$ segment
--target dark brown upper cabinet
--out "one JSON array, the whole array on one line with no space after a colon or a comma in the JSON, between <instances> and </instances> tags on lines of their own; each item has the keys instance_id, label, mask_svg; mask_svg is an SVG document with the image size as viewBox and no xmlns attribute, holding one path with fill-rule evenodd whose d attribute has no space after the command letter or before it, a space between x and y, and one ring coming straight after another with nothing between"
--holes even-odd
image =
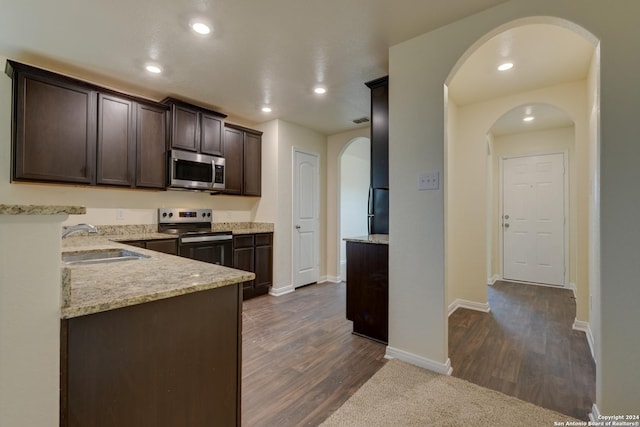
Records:
<instances>
[{"instance_id":1,"label":"dark brown upper cabinet","mask_svg":"<svg viewBox=\"0 0 640 427\"><path fill-rule=\"evenodd\" d=\"M388 100L388 77L383 77L366 83L371 92L371 187L389 189L389 138L388 117L389 113Z\"/></svg>"},{"instance_id":2,"label":"dark brown upper cabinet","mask_svg":"<svg viewBox=\"0 0 640 427\"><path fill-rule=\"evenodd\" d=\"M59 79L47 74L42 74L31 68L21 68L20 64L7 61L6 73L13 78L12 147L13 151L12 180L28 180L79 183L89 184L95 182L96 118L96 92L90 88Z\"/></svg>"},{"instance_id":3,"label":"dark brown upper cabinet","mask_svg":"<svg viewBox=\"0 0 640 427\"><path fill-rule=\"evenodd\" d=\"M166 150L167 138L166 123L167 109L163 106L153 104L137 103L136 108L136 174L135 183L136 187L153 188L165 188L167 176L167 163Z\"/></svg>"},{"instance_id":4,"label":"dark brown upper cabinet","mask_svg":"<svg viewBox=\"0 0 640 427\"><path fill-rule=\"evenodd\" d=\"M224 131L225 182L225 189L222 193L250 196L261 196L261 163L262 143L261 145L262 132L231 124L225 124Z\"/></svg>"},{"instance_id":5,"label":"dark brown upper cabinet","mask_svg":"<svg viewBox=\"0 0 640 427\"><path fill-rule=\"evenodd\" d=\"M12 144L13 151L12 180L153 188L165 188L166 174L166 123L167 107L161 104L120 93L82 81L12 61L7 61L6 72L13 79Z\"/></svg>"},{"instance_id":6,"label":"dark brown upper cabinet","mask_svg":"<svg viewBox=\"0 0 640 427\"><path fill-rule=\"evenodd\" d=\"M104 94L98 94L98 127L97 150L97 175L96 184L129 186L133 184L135 171L136 142L135 137L134 118L134 102L123 98Z\"/></svg>"},{"instance_id":7,"label":"dark brown upper cabinet","mask_svg":"<svg viewBox=\"0 0 640 427\"><path fill-rule=\"evenodd\" d=\"M172 98L167 98L162 102L170 107L170 124L171 148L186 150L210 155L223 156L223 128L226 115L210 110L206 109Z\"/></svg>"}]
</instances>

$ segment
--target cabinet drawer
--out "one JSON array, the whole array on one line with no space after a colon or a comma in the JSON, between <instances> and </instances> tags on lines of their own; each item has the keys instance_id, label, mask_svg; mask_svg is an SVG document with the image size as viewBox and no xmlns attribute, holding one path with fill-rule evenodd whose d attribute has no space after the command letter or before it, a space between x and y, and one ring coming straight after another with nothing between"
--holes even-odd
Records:
<instances>
[{"instance_id":1,"label":"cabinet drawer","mask_svg":"<svg viewBox=\"0 0 640 427\"><path fill-rule=\"evenodd\" d=\"M255 237L255 245L258 246L267 246L272 245L273 235L272 233L264 233L262 234L256 234Z\"/></svg>"},{"instance_id":2,"label":"cabinet drawer","mask_svg":"<svg viewBox=\"0 0 640 427\"><path fill-rule=\"evenodd\" d=\"M241 248L253 247L254 245L254 235L238 235L233 238L234 249Z\"/></svg>"}]
</instances>

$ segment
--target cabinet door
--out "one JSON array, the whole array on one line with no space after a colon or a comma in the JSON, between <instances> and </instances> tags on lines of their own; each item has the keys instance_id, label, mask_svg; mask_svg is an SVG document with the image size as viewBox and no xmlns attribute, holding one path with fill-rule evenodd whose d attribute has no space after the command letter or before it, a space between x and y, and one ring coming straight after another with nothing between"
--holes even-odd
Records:
<instances>
[{"instance_id":1,"label":"cabinet door","mask_svg":"<svg viewBox=\"0 0 640 427\"><path fill-rule=\"evenodd\" d=\"M255 259L255 272L256 276L255 283L256 288L260 287L267 289L272 285L273 253L272 238L272 233L266 233L264 234L256 234Z\"/></svg>"},{"instance_id":2,"label":"cabinet door","mask_svg":"<svg viewBox=\"0 0 640 427\"><path fill-rule=\"evenodd\" d=\"M223 120L219 117L201 112L200 117L200 151L205 154L219 156L223 156L223 135L222 131L223 127Z\"/></svg>"},{"instance_id":3,"label":"cabinet door","mask_svg":"<svg viewBox=\"0 0 640 427\"><path fill-rule=\"evenodd\" d=\"M13 101L17 103L14 118L15 137L13 179L20 180L54 181L76 183L93 183L95 179L96 111L95 93L90 89L43 77L19 73Z\"/></svg>"},{"instance_id":4,"label":"cabinet door","mask_svg":"<svg viewBox=\"0 0 640 427\"><path fill-rule=\"evenodd\" d=\"M229 194L242 194L243 170L243 156L244 132L233 128L226 127L224 135L225 176L225 188L224 193Z\"/></svg>"},{"instance_id":5,"label":"cabinet door","mask_svg":"<svg viewBox=\"0 0 640 427\"><path fill-rule=\"evenodd\" d=\"M137 142L136 179L135 184L137 187L158 188L165 188L167 167L166 152L166 110L161 107L142 104L137 104L136 138Z\"/></svg>"},{"instance_id":6,"label":"cabinet door","mask_svg":"<svg viewBox=\"0 0 640 427\"><path fill-rule=\"evenodd\" d=\"M347 296L346 309L347 319L352 320L354 332L386 343L388 338L388 245L353 242L348 241L346 245L347 271Z\"/></svg>"},{"instance_id":7,"label":"cabinet door","mask_svg":"<svg viewBox=\"0 0 640 427\"><path fill-rule=\"evenodd\" d=\"M261 196L261 136L246 132L244 142L244 162L243 166L244 174L244 181L243 194L250 196Z\"/></svg>"},{"instance_id":8,"label":"cabinet door","mask_svg":"<svg viewBox=\"0 0 640 427\"><path fill-rule=\"evenodd\" d=\"M172 125L171 144L172 148L183 149L193 151L199 151L198 118L198 111L173 104L171 105Z\"/></svg>"},{"instance_id":9,"label":"cabinet door","mask_svg":"<svg viewBox=\"0 0 640 427\"><path fill-rule=\"evenodd\" d=\"M371 88L371 184L373 188L389 188L389 174L388 147L389 143L388 116L388 82L385 78L379 84Z\"/></svg>"},{"instance_id":10,"label":"cabinet door","mask_svg":"<svg viewBox=\"0 0 640 427\"><path fill-rule=\"evenodd\" d=\"M133 102L126 99L104 94L98 94L98 127L97 150L97 176L96 180L97 184L128 186L132 185L135 165L135 139L133 122L134 118Z\"/></svg>"}]
</instances>

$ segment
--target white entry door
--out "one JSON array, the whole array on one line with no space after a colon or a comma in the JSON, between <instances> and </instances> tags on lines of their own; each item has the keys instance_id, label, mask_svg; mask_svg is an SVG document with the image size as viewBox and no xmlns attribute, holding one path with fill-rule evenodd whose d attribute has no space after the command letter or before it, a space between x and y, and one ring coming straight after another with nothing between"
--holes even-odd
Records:
<instances>
[{"instance_id":1,"label":"white entry door","mask_svg":"<svg viewBox=\"0 0 640 427\"><path fill-rule=\"evenodd\" d=\"M513 280L555 285L563 285L565 281L565 169L564 153L503 159L503 210L502 214L503 238L503 276L505 280Z\"/></svg>"},{"instance_id":2,"label":"white entry door","mask_svg":"<svg viewBox=\"0 0 640 427\"><path fill-rule=\"evenodd\" d=\"M292 246L293 256L293 286L297 287L317 282L319 278L319 160L317 155L299 150L294 148L293 172L293 242Z\"/></svg>"}]
</instances>

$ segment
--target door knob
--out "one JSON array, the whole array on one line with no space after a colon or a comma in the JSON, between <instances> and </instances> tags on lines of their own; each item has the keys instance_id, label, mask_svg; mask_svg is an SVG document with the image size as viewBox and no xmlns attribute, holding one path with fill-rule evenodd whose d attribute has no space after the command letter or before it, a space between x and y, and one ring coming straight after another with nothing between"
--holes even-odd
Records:
<instances>
[{"instance_id":1,"label":"door knob","mask_svg":"<svg viewBox=\"0 0 640 427\"><path fill-rule=\"evenodd\" d=\"M299 230L300 228L301 230L301 226L300 225L296 225L295 228Z\"/></svg>"}]
</instances>

